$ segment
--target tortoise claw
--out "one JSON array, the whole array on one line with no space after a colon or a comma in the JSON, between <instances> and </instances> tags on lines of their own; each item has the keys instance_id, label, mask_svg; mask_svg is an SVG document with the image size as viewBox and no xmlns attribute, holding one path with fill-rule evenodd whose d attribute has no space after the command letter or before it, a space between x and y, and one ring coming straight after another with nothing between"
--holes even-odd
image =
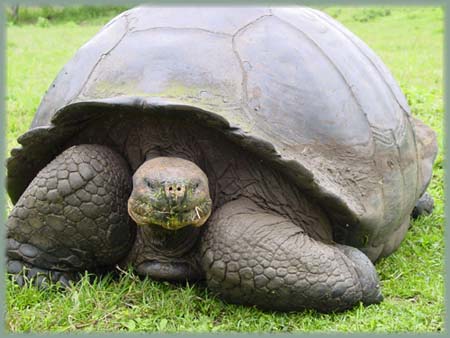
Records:
<instances>
[{"instance_id":1,"label":"tortoise claw","mask_svg":"<svg viewBox=\"0 0 450 338\"><path fill-rule=\"evenodd\" d=\"M70 287L71 283L75 282L79 280L79 274L71 272L67 272L45 269L39 268L23 262L19 260L9 260L7 264L7 272L15 283L21 287L23 287L29 284L36 286L41 289L47 288L52 284L56 284L61 287L64 288Z\"/></svg>"}]
</instances>

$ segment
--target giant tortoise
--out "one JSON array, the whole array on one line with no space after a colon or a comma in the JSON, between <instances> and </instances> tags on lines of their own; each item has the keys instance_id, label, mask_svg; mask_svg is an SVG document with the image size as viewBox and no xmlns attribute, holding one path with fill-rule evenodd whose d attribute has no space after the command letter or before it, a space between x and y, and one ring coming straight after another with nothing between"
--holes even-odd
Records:
<instances>
[{"instance_id":1,"label":"giant tortoise","mask_svg":"<svg viewBox=\"0 0 450 338\"><path fill-rule=\"evenodd\" d=\"M97 273L131 265L139 275L165 281L206 281L208 288L228 302L288 311L311 308L326 312L344 310L360 302L370 304L382 301L379 282L373 262L392 253L400 244L408 228L412 211L428 186L437 149L434 132L412 116L404 96L383 62L359 39L339 23L318 10L303 8L155 8L143 6L128 10L112 20L77 52L56 77L42 100L29 131L19 138L20 147L12 150L8 163L7 187L14 206L7 222L7 248L8 270L21 285L26 276L39 285L54 282L67 284L85 271Z\"/></svg>"}]
</instances>

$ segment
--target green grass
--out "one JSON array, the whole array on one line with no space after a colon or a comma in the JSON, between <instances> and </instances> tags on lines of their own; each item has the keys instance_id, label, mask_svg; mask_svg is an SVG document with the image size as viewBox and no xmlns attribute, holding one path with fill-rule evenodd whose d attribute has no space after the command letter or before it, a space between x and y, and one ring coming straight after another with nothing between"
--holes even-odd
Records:
<instances>
[{"instance_id":1,"label":"green grass","mask_svg":"<svg viewBox=\"0 0 450 338\"><path fill-rule=\"evenodd\" d=\"M51 24L55 24L71 22L79 24L101 24L105 22L105 18L110 18L129 8L124 6L69 6L65 7L61 6L37 6L33 7L27 6L19 6L18 17L13 17L13 7L7 7L6 14L9 21L19 25L26 24L36 24L39 26L48 26Z\"/></svg>"},{"instance_id":2,"label":"green grass","mask_svg":"<svg viewBox=\"0 0 450 338\"><path fill-rule=\"evenodd\" d=\"M444 330L444 260L443 119L443 11L439 8L377 8L365 9L328 7L323 9L343 23L372 47L388 66L406 94L413 113L437 131L441 150L435 165L430 191L437 203L433 215L415 221L401 247L395 254L379 262L377 266L385 299L380 305L360 306L344 313L334 314L321 314L311 311L296 313L279 313L265 312L252 308L226 304L215 298L202 285L178 286L139 279L130 272L122 272L119 279L107 278L90 283L86 277L73 288L62 292L53 287L43 291L28 287L21 289L8 281L6 329L13 332L72 331L182 331L208 332L215 331L264 332L334 331L355 332L371 331L384 332L435 332ZM103 17L79 25L73 22L53 21L38 25L10 25L8 30L7 54L8 58L7 91L8 127L7 140L8 150L17 145L16 138L26 131L43 94L59 70L77 49L94 34L107 19Z\"/></svg>"}]
</instances>

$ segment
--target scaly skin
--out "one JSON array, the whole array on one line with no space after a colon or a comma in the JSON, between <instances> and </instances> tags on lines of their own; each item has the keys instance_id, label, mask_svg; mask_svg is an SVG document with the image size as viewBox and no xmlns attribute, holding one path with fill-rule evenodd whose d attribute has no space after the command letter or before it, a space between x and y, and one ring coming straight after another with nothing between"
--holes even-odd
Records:
<instances>
[{"instance_id":1,"label":"scaly skin","mask_svg":"<svg viewBox=\"0 0 450 338\"><path fill-rule=\"evenodd\" d=\"M262 209L250 200L244 198L225 204L214 214L204 235L201 246L203 267L206 272L208 286L226 300L233 303L252 305L267 309L289 311L310 308L325 312L343 310L351 307L360 301L366 304L378 303L382 300L376 271L369 259L357 249L342 245L317 241L308 236L302 229L285 218Z\"/></svg>"},{"instance_id":2,"label":"scaly skin","mask_svg":"<svg viewBox=\"0 0 450 338\"><path fill-rule=\"evenodd\" d=\"M125 201L131 190L131 178L126 164L118 154L107 147L96 145L80 145L69 148L57 157L38 173L16 204L7 221L7 246L8 272L17 275L23 274L27 277L32 277L38 269L40 274L54 274L46 278L50 280L56 276L64 285L68 280L76 278L74 272L110 267L124 257L128 252L134 239L135 229L127 213ZM22 268L29 268L22 273ZM39 284L43 279L36 279Z\"/></svg>"}]
</instances>

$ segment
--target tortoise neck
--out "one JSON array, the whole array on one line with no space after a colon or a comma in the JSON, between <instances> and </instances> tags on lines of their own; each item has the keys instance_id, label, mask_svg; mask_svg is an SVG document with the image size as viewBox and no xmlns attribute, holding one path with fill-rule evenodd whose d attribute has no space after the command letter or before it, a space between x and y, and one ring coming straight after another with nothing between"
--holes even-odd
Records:
<instances>
[{"instance_id":1,"label":"tortoise neck","mask_svg":"<svg viewBox=\"0 0 450 338\"><path fill-rule=\"evenodd\" d=\"M182 257L191 251L200 236L201 229L189 226L176 230L168 230L156 225L137 226L137 237L136 239L140 244L142 252L141 254L145 256L145 259L166 257L169 258Z\"/></svg>"}]
</instances>

